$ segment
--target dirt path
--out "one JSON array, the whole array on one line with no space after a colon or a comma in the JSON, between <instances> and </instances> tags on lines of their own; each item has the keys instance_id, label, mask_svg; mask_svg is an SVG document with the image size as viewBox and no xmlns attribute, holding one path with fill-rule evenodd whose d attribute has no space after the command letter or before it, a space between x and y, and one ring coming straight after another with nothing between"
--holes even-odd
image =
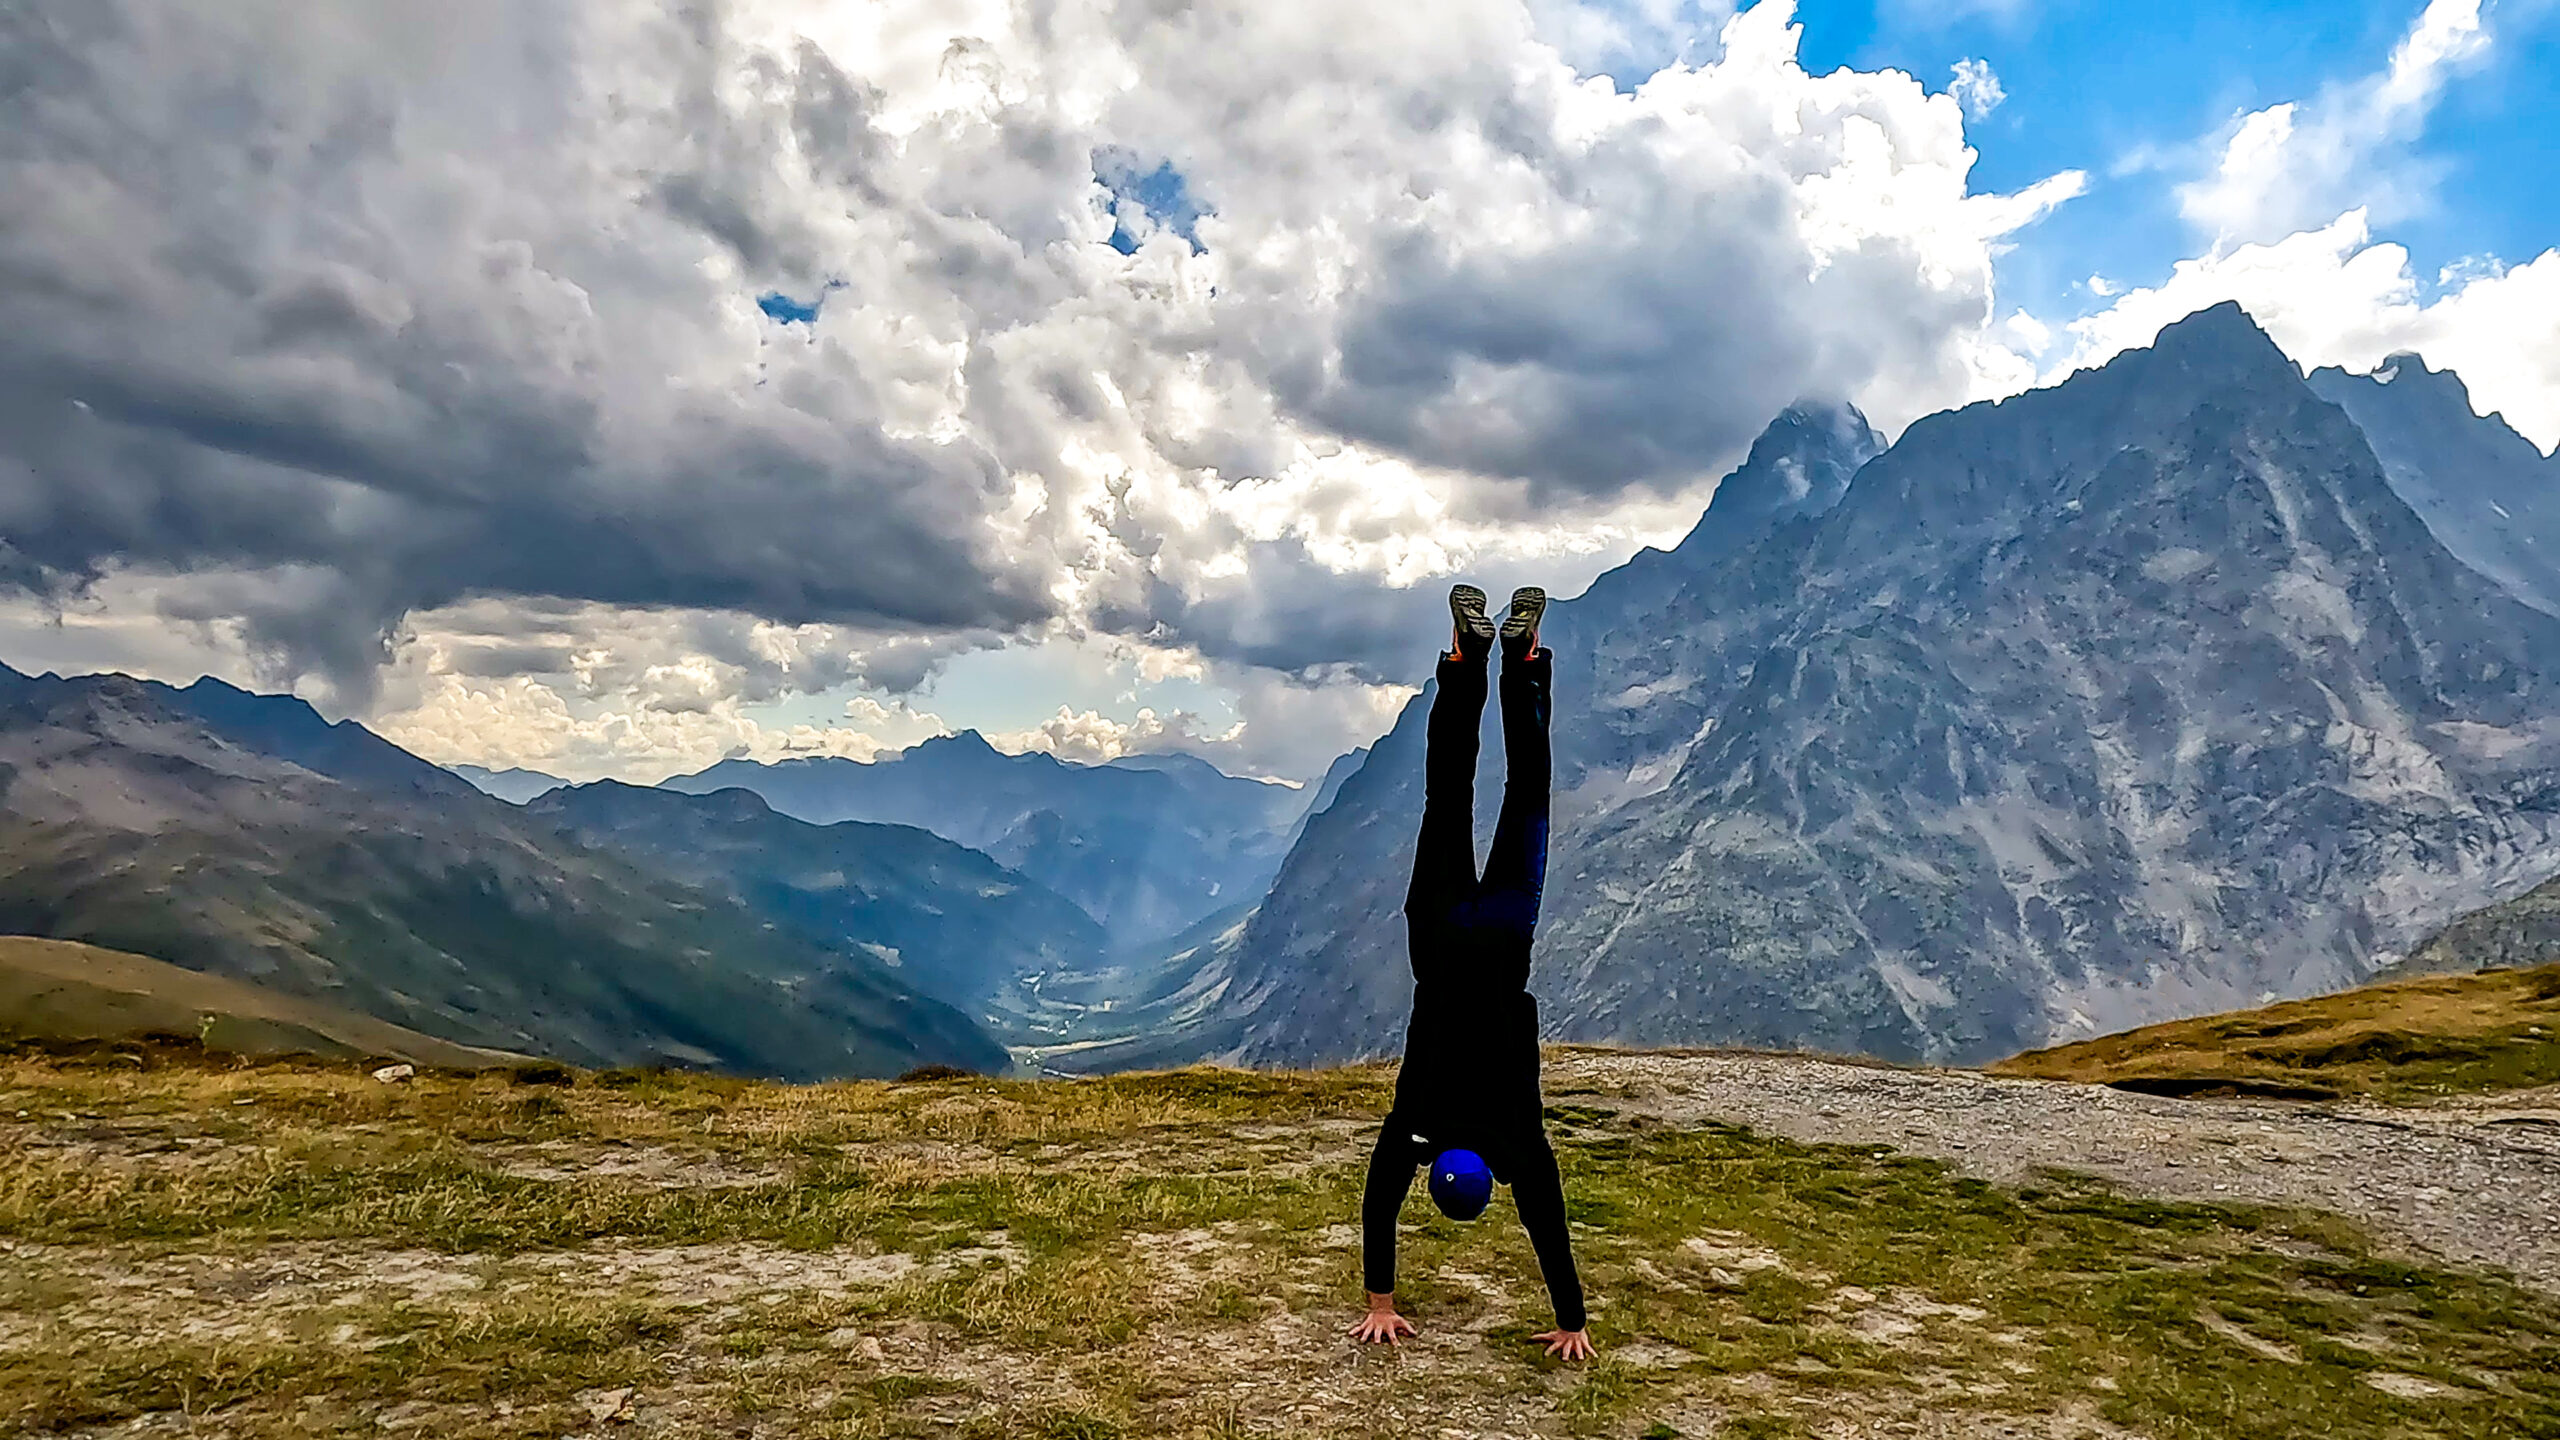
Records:
<instances>
[{"instance_id":1,"label":"dirt path","mask_svg":"<svg viewBox=\"0 0 2560 1440\"><path fill-rule=\"evenodd\" d=\"M2096 1174L2140 1193L2179 1200L2262 1202L2331 1210L2429 1256L2498 1266L2545 1290L2560 1293L2560 1094L2550 1089L2420 1109L2162 1098L2061 1082L2001 1079L1963 1071L1911 1071L1788 1057L1619 1053L1574 1049L1551 1058L1545 1081L1550 1103L1582 1103L1639 1111L1675 1122L1725 1121L1809 1142L1882 1145L1946 1160L1983 1179L2016 1183L2048 1168Z\"/></svg>"}]
</instances>

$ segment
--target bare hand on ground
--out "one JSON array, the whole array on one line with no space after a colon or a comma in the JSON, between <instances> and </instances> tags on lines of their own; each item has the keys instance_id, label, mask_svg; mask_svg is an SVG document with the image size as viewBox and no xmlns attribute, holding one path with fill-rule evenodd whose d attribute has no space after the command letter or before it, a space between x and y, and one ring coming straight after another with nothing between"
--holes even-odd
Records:
<instances>
[{"instance_id":1,"label":"bare hand on ground","mask_svg":"<svg viewBox=\"0 0 2560 1440\"><path fill-rule=\"evenodd\" d=\"M1559 1330L1541 1333L1532 1337L1534 1342L1544 1344L1550 1357L1572 1360L1590 1359L1595 1353L1595 1347L1586 1330Z\"/></svg>"},{"instance_id":2,"label":"bare hand on ground","mask_svg":"<svg viewBox=\"0 0 2560 1440\"><path fill-rule=\"evenodd\" d=\"M1398 1343L1400 1336L1416 1334L1416 1327L1392 1308L1392 1299L1372 1294L1369 1300L1370 1309L1350 1331L1354 1338L1364 1343Z\"/></svg>"}]
</instances>

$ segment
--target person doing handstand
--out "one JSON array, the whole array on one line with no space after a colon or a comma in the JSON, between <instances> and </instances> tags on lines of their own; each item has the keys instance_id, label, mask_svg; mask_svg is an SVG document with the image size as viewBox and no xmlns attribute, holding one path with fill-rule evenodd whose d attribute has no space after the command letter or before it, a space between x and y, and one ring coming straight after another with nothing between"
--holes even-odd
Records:
<instances>
[{"instance_id":1,"label":"person doing handstand","mask_svg":"<svg viewBox=\"0 0 2560 1440\"><path fill-rule=\"evenodd\" d=\"M1546 864L1550 783L1551 653L1537 643L1546 594L1533 586L1516 592L1498 634L1480 589L1461 584L1452 589L1453 649L1440 657L1426 737L1425 806L1405 909L1415 990L1402 1068L1370 1161L1362 1210L1367 1312L1351 1333L1364 1342L1393 1342L1416 1328L1394 1309L1397 1219L1418 1164L1431 1161L1431 1195L1445 1214L1464 1221L1483 1211L1495 1180L1510 1184L1553 1304L1557 1328L1534 1337L1552 1354L1576 1360L1593 1354L1567 1227L1560 1174L1543 1126L1536 1005L1526 986ZM1490 654L1498 637L1503 654L1501 703L1507 775L1493 843L1480 878L1473 857L1473 790Z\"/></svg>"}]
</instances>

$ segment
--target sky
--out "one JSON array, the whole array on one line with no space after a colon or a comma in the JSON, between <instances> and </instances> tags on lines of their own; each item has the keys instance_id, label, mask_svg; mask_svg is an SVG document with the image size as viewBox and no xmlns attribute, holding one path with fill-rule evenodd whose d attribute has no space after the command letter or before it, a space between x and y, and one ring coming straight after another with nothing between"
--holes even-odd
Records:
<instances>
[{"instance_id":1,"label":"sky","mask_svg":"<svg viewBox=\"0 0 2560 1440\"><path fill-rule=\"evenodd\" d=\"M1079 760L1183 748L1239 773L1302 780L1383 730L1429 668L1452 579L1572 593L1644 545L1675 542L1769 418L1796 400L1849 400L1890 436L1924 413L2060 380L2205 305L2236 298L2299 363L2364 370L2413 349L2547 451L2560 441L2558 0L2098 4L2095 0L1415 0L1405 3L1124 0L456 0L431 8L229 0L32 0L0 11L0 656L18 669L220 678L304 697L436 760L648 782L732 756L873 755L959 728Z\"/></svg>"}]
</instances>

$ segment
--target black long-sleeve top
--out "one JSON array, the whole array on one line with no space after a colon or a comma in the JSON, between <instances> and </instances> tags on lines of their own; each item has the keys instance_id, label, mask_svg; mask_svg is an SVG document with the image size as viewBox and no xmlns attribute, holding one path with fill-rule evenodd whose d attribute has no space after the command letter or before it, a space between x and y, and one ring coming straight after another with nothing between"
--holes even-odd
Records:
<instances>
[{"instance_id":1,"label":"black long-sleeve top","mask_svg":"<svg viewBox=\"0 0 2560 1440\"><path fill-rule=\"evenodd\" d=\"M1478 1137L1466 1147L1476 1149L1511 1187L1520 1219L1531 1240L1560 1330L1581 1330L1587 1323L1583 1293L1571 1248L1560 1171L1542 1129L1533 1127L1504 1141ZM1397 1219L1417 1169L1450 1145L1427 1138L1419 1141L1391 1117L1372 1151L1363 1201L1364 1283L1372 1293L1392 1293L1396 1283Z\"/></svg>"}]
</instances>

